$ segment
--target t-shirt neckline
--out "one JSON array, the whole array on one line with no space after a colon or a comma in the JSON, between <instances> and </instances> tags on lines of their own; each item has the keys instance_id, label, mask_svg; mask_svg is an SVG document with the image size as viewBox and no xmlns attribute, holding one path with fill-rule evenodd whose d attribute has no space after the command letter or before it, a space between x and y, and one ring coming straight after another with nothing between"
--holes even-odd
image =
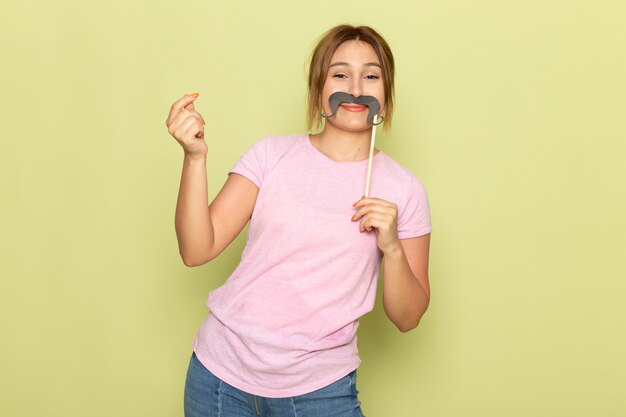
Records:
<instances>
[{"instance_id":1,"label":"t-shirt neckline","mask_svg":"<svg viewBox=\"0 0 626 417\"><path fill-rule=\"evenodd\" d=\"M306 147L310 149L313 153L317 154L319 159L324 160L330 163L342 166L359 166L368 164L369 158L363 160L357 161L347 161L343 162L337 161L329 157L320 151L314 146L312 144L310 140L310 134L304 134L305 144L306 142ZM372 162L376 161L383 152L380 149L372 158Z\"/></svg>"}]
</instances>

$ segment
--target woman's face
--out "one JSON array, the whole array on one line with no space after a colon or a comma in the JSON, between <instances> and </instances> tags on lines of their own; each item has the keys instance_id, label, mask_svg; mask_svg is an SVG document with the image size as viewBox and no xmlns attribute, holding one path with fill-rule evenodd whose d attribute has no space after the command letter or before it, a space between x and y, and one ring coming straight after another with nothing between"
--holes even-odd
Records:
<instances>
[{"instance_id":1,"label":"woman's face","mask_svg":"<svg viewBox=\"0 0 626 417\"><path fill-rule=\"evenodd\" d=\"M341 44L334 52L322 92L322 106L324 113L328 115L332 113L329 102L329 96L335 92L340 91L349 93L357 97L363 95L374 96L380 102L381 110L384 109L384 87L381 64L372 46L362 41L350 40ZM371 128L367 121L368 107L352 104L342 103L339 107L335 116L328 118L327 122L342 130L353 131L361 131Z\"/></svg>"}]
</instances>

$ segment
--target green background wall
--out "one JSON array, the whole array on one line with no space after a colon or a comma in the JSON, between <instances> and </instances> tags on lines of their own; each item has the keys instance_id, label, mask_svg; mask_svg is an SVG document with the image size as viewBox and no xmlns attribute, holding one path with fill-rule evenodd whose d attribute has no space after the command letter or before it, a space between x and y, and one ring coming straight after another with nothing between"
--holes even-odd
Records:
<instances>
[{"instance_id":1,"label":"green background wall","mask_svg":"<svg viewBox=\"0 0 626 417\"><path fill-rule=\"evenodd\" d=\"M389 40L397 60L397 111L392 132L379 135L378 146L416 174L428 189L433 225L430 271L432 302L418 329L400 334L383 313L380 296L375 310L362 319L358 337L362 360L358 383L366 417L624 416L626 384L626 126L626 2L618 1L495 0L258 2L38 1L0 0L0 75L1 166L0 411L1 416L182 416L183 385L193 337L204 317L207 292L223 283L238 262L246 231L217 259L201 268L185 268L178 254L173 221L183 153L163 124L172 102L186 92L200 91L197 107L207 121L209 196L216 195L232 166L249 145L272 133L305 132L305 62L316 38L329 27L344 22L373 25Z\"/></svg>"}]
</instances>

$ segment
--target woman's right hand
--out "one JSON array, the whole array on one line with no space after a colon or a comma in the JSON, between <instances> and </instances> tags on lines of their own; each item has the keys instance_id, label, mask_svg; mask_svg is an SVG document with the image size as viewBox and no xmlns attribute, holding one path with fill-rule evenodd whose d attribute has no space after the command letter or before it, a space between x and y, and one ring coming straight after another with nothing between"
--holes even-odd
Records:
<instances>
[{"instance_id":1,"label":"woman's right hand","mask_svg":"<svg viewBox=\"0 0 626 417\"><path fill-rule=\"evenodd\" d=\"M194 93L198 95L187 94L173 103L166 121L166 125L170 134L178 141L183 148L186 156L197 158L202 158L206 157L207 151L207 145L204 139L204 125L206 124L202 116L195 110L193 102L199 94Z\"/></svg>"}]
</instances>

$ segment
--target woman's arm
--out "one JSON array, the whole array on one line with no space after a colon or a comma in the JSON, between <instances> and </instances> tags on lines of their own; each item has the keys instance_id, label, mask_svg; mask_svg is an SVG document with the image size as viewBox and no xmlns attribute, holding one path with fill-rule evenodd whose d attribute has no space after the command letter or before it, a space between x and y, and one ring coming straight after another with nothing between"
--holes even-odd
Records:
<instances>
[{"instance_id":1,"label":"woman's arm","mask_svg":"<svg viewBox=\"0 0 626 417\"><path fill-rule=\"evenodd\" d=\"M415 328L428 307L430 299L430 293L428 273L428 266L430 239L430 233L419 237L399 240L400 244L395 250L385 254L384 259L383 286L383 302L385 313L401 332L407 332Z\"/></svg>"},{"instance_id":2,"label":"woman's arm","mask_svg":"<svg viewBox=\"0 0 626 417\"><path fill-rule=\"evenodd\" d=\"M377 229L377 243L379 250L384 253L383 296L384 310L389 318L402 332L406 332L416 327L428 306L430 298L430 292L428 280L428 266L430 239L430 233L415 238L403 239L398 239L398 208L395 203L376 198L369 198L363 197L353 205L358 208L351 221L360 220L359 228L361 232Z\"/></svg>"},{"instance_id":3,"label":"woman's arm","mask_svg":"<svg viewBox=\"0 0 626 417\"><path fill-rule=\"evenodd\" d=\"M172 104L165 123L169 132L184 149L184 159L175 217L175 226L180 254L186 266L197 266L208 262L220 254L241 231L251 216L258 193L258 186L241 175L231 175L209 207L208 200L207 177L206 169L207 145L204 139L204 119L195 108L194 101L200 93L186 94Z\"/></svg>"},{"instance_id":4,"label":"woman's arm","mask_svg":"<svg viewBox=\"0 0 626 417\"><path fill-rule=\"evenodd\" d=\"M255 204L259 189L254 183L243 176L234 173L229 176L221 190L209 207L206 166L206 158L193 158L186 155L184 159L175 217L175 224L180 254L185 265L190 267L202 265L217 257L235 238L241 231L251 216Z\"/></svg>"}]
</instances>

